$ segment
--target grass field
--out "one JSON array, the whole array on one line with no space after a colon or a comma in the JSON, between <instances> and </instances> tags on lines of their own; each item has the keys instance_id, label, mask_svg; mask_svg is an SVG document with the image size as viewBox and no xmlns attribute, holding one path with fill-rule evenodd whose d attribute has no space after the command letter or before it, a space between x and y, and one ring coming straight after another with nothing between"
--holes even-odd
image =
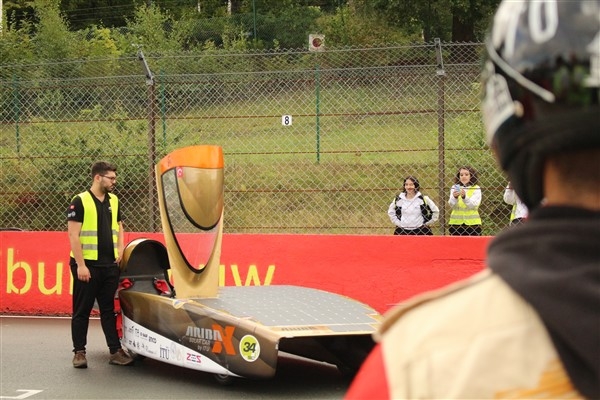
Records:
<instances>
[{"instance_id":1,"label":"grass field","mask_svg":"<svg viewBox=\"0 0 600 400\"><path fill-rule=\"evenodd\" d=\"M505 182L483 140L476 85L457 79L446 85L442 114L435 77L412 75L402 80L394 76L364 85L342 80L324 82L317 94L314 82L294 82L292 91L270 83L259 85L251 80L223 84L221 96L188 84L157 89L155 110L152 119L144 102L130 96L127 87L103 94L92 107L77 110L62 96L62 108L52 102L40 113L42 97L21 111L19 121L1 121L0 130L0 226L16 225L33 230L63 230L64 210L73 193L88 186L87 170L92 161L99 158L111 159L119 165L119 190L128 214L128 229L145 231L159 220L151 208L152 190L148 177L153 167L149 160L158 160L170 150L188 145L213 144L223 146L226 165L226 200L225 231L232 232L342 233L389 234L392 230L386 211L406 175L417 175L424 191L441 207L445 206L452 179L459 165L470 164L479 169L484 198L480 211L484 218L484 233L494 234L505 226L509 215L508 207L502 203L502 192ZM292 115L293 123L288 127L281 124L282 115Z\"/></svg>"}]
</instances>

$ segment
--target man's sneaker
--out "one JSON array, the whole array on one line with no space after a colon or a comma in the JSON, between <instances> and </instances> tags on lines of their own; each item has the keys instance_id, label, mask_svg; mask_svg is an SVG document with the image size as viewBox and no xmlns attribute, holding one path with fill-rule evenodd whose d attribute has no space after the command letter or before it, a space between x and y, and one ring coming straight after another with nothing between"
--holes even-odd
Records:
<instances>
[{"instance_id":1,"label":"man's sneaker","mask_svg":"<svg viewBox=\"0 0 600 400\"><path fill-rule=\"evenodd\" d=\"M86 353L85 351L76 351L74 355L73 362L73 366L76 368L87 368L87 364Z\"/></svg>"},{"instance_id":2,"label":"man's sneaker","mask_svg":"<svg viewBox=\"0 0 600 400\"><path fill-rule=\"evenodd\" d=\"M123 349L119 349L116 353L110 355L110 358L109 363L111 364L124 366L132 364L134 361Z\"/></svg>"}]
</instances>

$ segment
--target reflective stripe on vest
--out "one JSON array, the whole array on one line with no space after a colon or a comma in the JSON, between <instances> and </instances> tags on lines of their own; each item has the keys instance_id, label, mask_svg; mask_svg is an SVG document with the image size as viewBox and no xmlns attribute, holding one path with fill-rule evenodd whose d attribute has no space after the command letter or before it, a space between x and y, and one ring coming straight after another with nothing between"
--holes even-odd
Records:
<instances>
[{"instance_id":1,"label":"reflective stripe on vest","mask_svg":"<svg viewBox=\"0 0 600 400\"><path fill-rule=\"evenodd\" d=\"M512 221L516 219L517 202L516 201L512 208L511 212L510 221Z\"/></svg>"},{"instance_id":2,"label":"reflective stripe on vest","mask_svg":"<svg viewBox=\"0 0 600 400\"><path fill-rule=\"evenodd\" d=\"M470 226L480 225L482 224L480 216L477 209L468 209L463 200L460 196L457 198L458 202L453 208L449 222L449 225L460 225L464 224ZM471 197L475 190L479 188L478 186L472 186L466 189L466 197Z\"/></svg>"},{"instance_id":3,"label":"reflective stripe on vest","mask_svg":"<svg viewBox=\"0 0 600 400\"><path fill-rule=\"evenodd\" d=\"M98 260L98 220L96 206L91 193L86 191L77 195L81 198L84 211L83 221L79 237L82 245L83 258L90 260ZM115 258L118 258L118 250L117 246L118 240L119 225L117 221L118 211L118 198L112 194L109 199L111 210L111 214L112 236ZM73 257L72 251L70 256Z\"/></svg>"}]
</instances>

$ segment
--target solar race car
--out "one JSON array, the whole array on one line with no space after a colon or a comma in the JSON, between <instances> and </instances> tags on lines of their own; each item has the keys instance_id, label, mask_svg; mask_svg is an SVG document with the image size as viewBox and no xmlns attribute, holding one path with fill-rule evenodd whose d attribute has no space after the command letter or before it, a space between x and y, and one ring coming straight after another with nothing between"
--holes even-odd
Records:
<instances>
[{"instance_id":1,"label":"solar race car","mask_svg":"<svg viewBox=\"0 0 600 400\"><path fill-rule=\"evenodd\" d=\"M165 244L155 240L141 238L132 241L126 246L121 264L122 289L117 292L122 321L122 342L131 354L140 358L147 357L168 363L213 374L219 383L228 384L237 377L262 379L274 377L280 352L287 353L336 365L344 375L353 375L373 346L372 335L382 317L371 307L345 296L311 288L287 285L219 287L219 270L223 225L224 185L224 160L221 146L187 146L171 152L156 165L156 183Z\"/></svg>"}]
</instances>

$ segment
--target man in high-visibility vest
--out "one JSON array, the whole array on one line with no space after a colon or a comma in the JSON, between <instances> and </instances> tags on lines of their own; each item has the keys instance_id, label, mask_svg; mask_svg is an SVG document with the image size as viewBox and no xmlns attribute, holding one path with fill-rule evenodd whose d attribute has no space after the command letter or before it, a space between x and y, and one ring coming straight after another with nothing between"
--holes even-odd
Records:
<instances>
[{"instance_id":1,"label":"man in high-visibility vest","mask_svg":"<svg viewBox=\"0 0 600 400\"><path fill-rule=\"evenodd\" d=\"M124 249L124 234L118 198L112 193L116 184L116 165L100 161L93 164L91 170L92 184L89 190L74 196L67 212L69 242L71 250L70 257L70 267L73 278L73 307L71 328L74 356L72 365L76 368L87 368L86 349L89 319L95 300L98 304L102 329L110 352L109 363L117 365L130 365L134 360L122 349L116 326L116 317L114 311L114 298L119 282L120 270L118 266Z\"/></svg>"}]
</instances>

